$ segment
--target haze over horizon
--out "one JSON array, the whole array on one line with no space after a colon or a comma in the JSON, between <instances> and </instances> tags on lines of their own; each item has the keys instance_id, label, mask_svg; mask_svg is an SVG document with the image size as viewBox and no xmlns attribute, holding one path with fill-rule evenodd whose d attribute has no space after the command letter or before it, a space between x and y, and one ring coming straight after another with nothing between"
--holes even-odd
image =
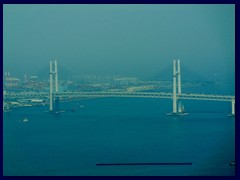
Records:
<instances>
[{"instance_id":1,"label":"haze over horizon","mask_svg":"<svg viewBox=\"0 0 240 180\"><path fill-rule=\"evenodd\" d=\"M213 79L215 75L220 75L231 81L235 81L235 9L234 5L166 5L161 4L157 5L4 5L3 10L3 72L10 72L14 75L21 76L26 73L29 74L34 74L40 71L49 64L49 61L57 59L59 64L77 74L94 74L98 75L111 74L118 74L122 75L143 77L150 76L161 71L172 65L172 59L180 59L183 65L190 68L198 73Z\"/></svg>"}]
</instances>

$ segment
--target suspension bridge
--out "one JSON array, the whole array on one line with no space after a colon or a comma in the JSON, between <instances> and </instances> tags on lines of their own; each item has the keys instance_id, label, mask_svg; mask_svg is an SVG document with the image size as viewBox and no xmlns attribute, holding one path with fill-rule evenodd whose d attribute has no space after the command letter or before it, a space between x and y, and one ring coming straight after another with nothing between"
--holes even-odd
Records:
<instances>
[{"instance_id":1,"label":"suspension bridge","mask_svg":"<svg viewBox=\"0 0 240 180\"><path fill-rule=\"evenodd\" d=\"M235 96L227 95L200 94L192 94L182 93L181 84L181 77L180 60L173 60L173 93L161 92L111 92L105 91L83 92L59 92L58 83L58 74L57 61L54 61L54 71L53 68L53 63L51 60L50 63L49 92L8 92L4 91L3 96L4 102L11 99L24 98L45 98L49 99L49 112L55 112L54 106L54 102L59 104L59 99L69 98L69 97L73 98L94 97L116 97L139 98L159 98L157 99L163 98L172 99L172 112L167 115L187 115L183 110L181 100L193 100L216 101L226 101L231 102L231 114L228 116L235 116ZM54 80L53 78L54 75Z\"/></svg>"}]
</instances>

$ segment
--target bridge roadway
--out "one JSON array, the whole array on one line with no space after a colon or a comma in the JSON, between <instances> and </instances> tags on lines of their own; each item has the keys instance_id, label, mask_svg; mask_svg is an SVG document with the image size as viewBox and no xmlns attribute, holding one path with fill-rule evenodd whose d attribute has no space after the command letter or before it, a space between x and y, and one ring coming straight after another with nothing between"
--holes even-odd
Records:
<instances>
[{"instance_id":1,"label":"bridge roadway","mask_svg":"<svg viewBox=\"0 0 240 180\"><path fill-rule=\"evenodd\" d=\"M160 92L60 92L56 93L53 93L53 97L68 98L91 97L121 97L140 98L165 98L172 99L173 95L172 93ZM223 101L230 101L234 100L235 102L235 96L227 95L221 95L201 94L186 94L177 95L178 100L179 99L198 100ZM4 98L5 100L9 99L30 98L49 98L49 93L47 92L21 92L17 93L9 92L4 92Z\"/></svg>"}]
</instances>

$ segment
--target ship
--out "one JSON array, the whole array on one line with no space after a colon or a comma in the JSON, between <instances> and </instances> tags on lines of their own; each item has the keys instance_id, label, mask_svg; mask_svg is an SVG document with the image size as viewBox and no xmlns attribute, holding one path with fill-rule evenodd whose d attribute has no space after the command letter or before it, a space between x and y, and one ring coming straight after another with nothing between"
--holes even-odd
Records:
<instances>
[{"instance_id":1,"label":"ship","mask_svg":"<svg viewBox=\"0 0 240 180\"><path fill-rule=\"evenodd\" d=\"M21 121L24 122L28 122L29 121L26 117Z\"/></svg>"},{"instance_id":2,"label":"ship","mask_svg":"<svg viewBox=\"0 0 240 180\"><path fill-rule=\"evenodd\" d=\"M229 164L231 166L235 166L235 161L230 161Z\"/></svg>"}]
</instances>

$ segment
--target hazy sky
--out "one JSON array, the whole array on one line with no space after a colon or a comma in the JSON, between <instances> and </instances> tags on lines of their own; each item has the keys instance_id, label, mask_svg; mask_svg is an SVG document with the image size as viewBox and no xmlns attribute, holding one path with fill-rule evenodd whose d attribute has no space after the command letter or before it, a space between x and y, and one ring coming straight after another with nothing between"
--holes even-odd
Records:
<instances>
[{"instance_id":1,"label":"hazy sky","mask_svg":"<svg viewBox=\"0 0 240 180\"><path fill-rule=\"evenodd\" d=\"M150 75L163 69L172 64L172 61L175 57L181 59L181 63L204 75L213 76L214 73L223 74L234 78L235 58L235 9L234 5L4 5L3 12L3 32L4 72L9 70L12 74L21 75L37 72L49 65L49 60L57 59L61 65L79 74L123 74L142 77Z\"/></svg>"}]
</instances>

